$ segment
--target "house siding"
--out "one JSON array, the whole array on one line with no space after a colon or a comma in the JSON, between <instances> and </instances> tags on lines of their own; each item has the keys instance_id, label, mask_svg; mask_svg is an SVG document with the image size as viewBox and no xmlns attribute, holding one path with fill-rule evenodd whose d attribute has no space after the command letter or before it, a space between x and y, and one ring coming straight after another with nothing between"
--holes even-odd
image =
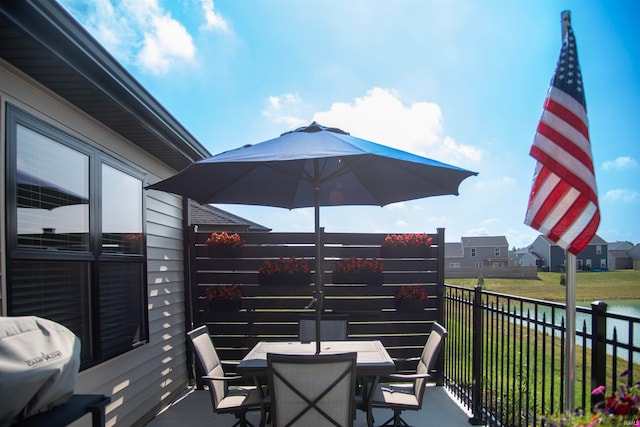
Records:
<instances>
[{"instance_id":1,"label":"house siding","mask_svg":"<svg viewBox=\"0 0 640 427\"><path fill-rule=\"evenodd\" d=\"M565 271L566 255L565 250L545 238L544 236L540 235L535 240L529 248L531 252L535 253L543 262L542 269L553 272L561 272ZM576 258L578 270L583 270L608 268L608 246L606 242L596 235L589 244ZM599 245L600 253L596 252Z\"/></svg>"},{"instance_id":2,"label":"house siding","mask_svg":"<svg viewBox=\"0 0 640 427\"><path fill-rule=\"evenodd\" d=\"M76 385L76 393L97 393L111 396L111 402L106 409L106 426L142 425L152 417L156 411L183 390L188 381L185 340L185 315L183 245L183 215L181 198L150 190L146 196L147 267L149 342L135 349L80 373ZM7 102L22 108L46 122L100 149L139 170L146 171L148 183L171 175L174 171L130 142L22 74L0 59L0 98L2 109L1 151L3 165L5 149L4 114ZM4 252L4 240L6 223L4 201L4 184L1 188L2 246L0 252ZM6 290L6 264L2 257L2 296ZM74 425L90 425L90 417L85 417ZM0 313L7 313L4 301Z\"/></svg>"}]
</instances>

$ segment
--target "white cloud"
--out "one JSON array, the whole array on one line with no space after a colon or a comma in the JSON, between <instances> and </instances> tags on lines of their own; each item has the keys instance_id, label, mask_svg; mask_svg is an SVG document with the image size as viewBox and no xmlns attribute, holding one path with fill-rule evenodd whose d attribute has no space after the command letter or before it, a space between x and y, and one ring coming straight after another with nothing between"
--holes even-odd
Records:
<instances>
[{"instance_id":1,"label":"white cloud","mask_svg":"<svg viewBox=\"0 0 640 427\"><path fill-rule=\"evenodd\" d=\"M403 220L397 220L394 225L400 228L406 228L408 225L407 221Z\"/></svg>"},{"instance_id":2,"label":"white cloud","mask_svg":"<svg viewBox=\"0 0 640 427\"><path fill-rule=\"evenodd\" d=\"M196 48L191 36L183 24L174 18L155 0L98 0L81 5L73 0L61 0L70 11L107 50L119 61L124 64L136 64L145 72L160 75L168 73L175 66L194 61L196 53Z\"/></svg>"},{"instance_id":3,"label":"white cloud","mask_svg":"<svg viewBox=\"0 0 640 427\"><path fill-rule=\"evenodd\" d=\"M306 107L304 102L298 94L283 94L278 96L270 96L268 99L266 108L262 110L262 115L266 117L274 123L282 123L291 129L299 127L308 124L306 120L299 118L303 115L303 111Z\"/></svg>"},{"instance_id":4,"label":"white cloud","mask_svg":"<svg viewBox=\"0 0 640 427\"><path fill-rule=\"evenodd\" d=\"M314 120L324 125L337 127L349 132L353 135L376 142L448 163L457 164L464 163L477 164L482 158L482 152L479 148L458 143L450 136L442 135L442 112L437 104L426 102L417 102L405 106L394 91L375 87L367 92L365 96L356 99L350 103L339 102L332 104L330 111L315 113Z\"/></svg>"},{"instance_id":5,"label":"white cloud","mask_svg":"<svg viewBox=\"0 0 640 427\"><path fill-rule=\"evenodd\" d=\"M202 0L201 4L204 14L206 23L200 28L204 30L208 30L215 29L227 33L229 32L229 27L226 21L220 13L216 12L213 0Z\"/></svg>"},{"instance_id":6,"label":"white cloud","mask_svg":"<svg viewBox=\"0 0 640 427\"><path fill-rule=\"evenodd\" d=\"M405 202L395 202L397 203L392 203L388 205L385 206L384 209L395 210L404 210L405 208Z\"/></svg>"},{"instance_id":7,"label":"white cloud","mask_svg":"<svg viewBox=\"0 0 640 427\"><path fill-rule=\"evenodd\" d=\"M476 227L478 228L473 228L468 230L467 234L464 235L465 237L468 236L472 237L477 236L488 236L489 232L487 228L483 227Z\"/></svg>"},{"instance_id":8,"label":"white cloud","mask_svg":"<svg viewBox=\"0 0 640 427\"><path fill-rule=\"evenodd\" d=\"M191 36L183 25L179 22L171 18L170 14L159 15L151 16L151 27L145 32L144 36L143 47L138 56L139 61L143 68L155 74L166 74L172 66L183 61L190 61L194 59L196 50Z\"/></svg>"},{"instance_id":9,"label":"white cloud","mask_svg":"<svg viewBox=\"0 0 640 427\"><path fill-rule=\"evenodd\" d=\"M607 191L603 197L603 200L613 203L621 202L624 203L632 203L640 199L640 193L633 190L627 189L615 189Z\"/></svg>"},{"instance_id":10,"label":"white cloud","mask_svg":"<svg viewBox=\"0 0 640 427\"><path fill-rule=\"evenodd\" d=\"M638 168L639 166L638 162L634 159L628 156L620 157L613 160L610 160L603 162L602 167L604 171L611 170L622 170Z\"/></svg>"}]
</instances>

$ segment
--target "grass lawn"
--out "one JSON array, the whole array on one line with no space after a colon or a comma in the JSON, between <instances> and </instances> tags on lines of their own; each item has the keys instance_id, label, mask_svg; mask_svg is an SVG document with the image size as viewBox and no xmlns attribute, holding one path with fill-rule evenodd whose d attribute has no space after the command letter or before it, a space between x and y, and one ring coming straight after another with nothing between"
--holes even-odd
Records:
<instances>
[{"instance_id":1,"label":"grass lawn","mask_svg":"<svg viewBox=\"0 0 640 427\"><path fill-rule=\"evenodd\" d=\"M608 301L630 299L640 299L640 270L617 270L605 272L578 272L576 276L576 300L590 303L597 300ZM518 279L484 278L484 289L489 291L549 301L564 302L566 295L566 287L560 284L561 273L548 273L540 272L537 279ZM473 287L477 285L478 278L471 278L461 279L451 278L444 281L449 284L466 287Z\"/></svg>"}]
</instances>

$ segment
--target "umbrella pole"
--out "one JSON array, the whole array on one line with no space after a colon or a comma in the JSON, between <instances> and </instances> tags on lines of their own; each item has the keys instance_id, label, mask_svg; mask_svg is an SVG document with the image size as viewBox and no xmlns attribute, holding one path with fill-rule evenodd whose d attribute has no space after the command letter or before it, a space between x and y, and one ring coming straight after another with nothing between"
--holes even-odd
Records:
<instances>
[{"instance_id":1,"label":"umbrella pole","mask_svg":"<svg viewBox=\"0 0 640 427\"><path fill-rule=\"evenodd\" d=\"M320 227L320 217L319 194L320 190L317 185L315 188L315 223L316 245L316 274L315 295L316 299L315 312L316 347L316 354L320 354L321 338L321 317L323 309L323 298L324 272L322 246L323 237L322 236L324 229Z\"/></svg>"}]
</instances>

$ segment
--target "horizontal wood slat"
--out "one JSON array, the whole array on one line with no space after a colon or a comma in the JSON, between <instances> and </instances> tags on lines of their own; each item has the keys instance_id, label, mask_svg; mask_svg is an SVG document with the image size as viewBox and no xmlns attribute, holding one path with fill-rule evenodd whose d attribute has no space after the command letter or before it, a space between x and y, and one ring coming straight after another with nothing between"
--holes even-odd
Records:
<instances>
[{"instance_id":1,"label":"horizontal wood slat","mask_svg":"<svg viewBox=\"0 0 640 427\"><path fill-rule=\"evenodd\" d=\"M437 233L431 235L434 244L414 255L391 256L380 248L386 234L372 233L327 233L323 235L324 249L325 295L324 308L327 313L348 314L348 339L380 339L393 357L405 358L419 356L430 331L432 322L440 320L441 295L444 283L444 230L439 228ZM276 233L254 232L240 233L245 244L232 259L222 256L205 245L209 233L194 233L190 241L195 242L189 253L195 327L206 324L223 360L240 360L260 340L297 340L299 318L303 315L314 315L314 308L306 308L311 301L315 288L315 275L311 273L310 283L295 285L260 285L258 270L265 259L289 258L293 256L307 259L312 273L315 271L315 235L311 233ZM333 284L332 272L336 262L351 257L377 258L384 264L383 285L349 284ZM243 294L239 311L222 311L212 308L206 297L207 287L237 284ZM397 311L394 297L400 285L421 285L430 296L423 311Z\"/></svg>"}]
</instances>

